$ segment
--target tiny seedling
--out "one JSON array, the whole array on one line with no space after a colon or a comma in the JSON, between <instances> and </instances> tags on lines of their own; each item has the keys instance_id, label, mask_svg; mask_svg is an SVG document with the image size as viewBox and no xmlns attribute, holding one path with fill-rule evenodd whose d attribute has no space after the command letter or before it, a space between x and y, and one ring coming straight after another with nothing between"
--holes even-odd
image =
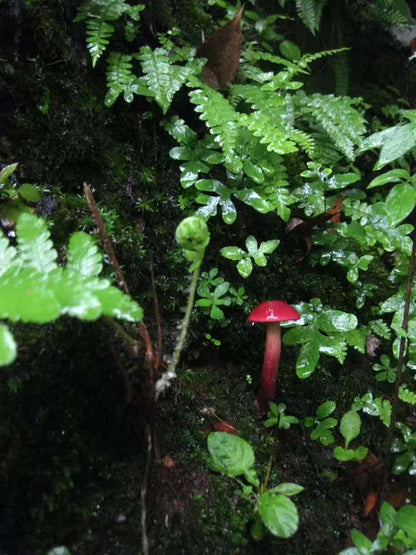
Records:
<instances>
[{"instance_id":1,"label":"tiny seedling","mask_svg":"<svg viewBox=\"0 0 416 555\"><path fill-rule=\"evenodd\" d=\"M344 447L340 446L335 447L333 454L336 459L342 461L349 461L353 460L358 461L362 460L367 456L368 450L365 446L360 446L355 449L349 449L349 443L359 435L361 427L361 419L358 413L354 410L350 410L342 417L339 428L342 436L345 440Z\"/></svg>"},{"instance_id":2,"label":"tiny seedling","mask_svg":"<svg viewBox=\"0 0 416 555\"><path fill-rule=\"evenodd\" d=\"M331 430L337 425L338 420L330 416L336 408L336 403L333 401L326 401L319 406L316 411L316 415L313 417L305 417L304 423L307 428L314 427L309 437L313 440L319 440L324 446L328 446L334 443L335 439Z\"/></svg>"}]
</instances>

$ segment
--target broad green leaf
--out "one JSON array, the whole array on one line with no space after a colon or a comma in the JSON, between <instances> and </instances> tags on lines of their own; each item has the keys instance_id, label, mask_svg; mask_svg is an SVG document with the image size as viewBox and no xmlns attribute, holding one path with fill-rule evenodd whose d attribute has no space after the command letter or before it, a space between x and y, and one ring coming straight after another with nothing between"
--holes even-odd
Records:
<instances>
[{"instance_id":1,"label":"broad green leaf","mask_svg":"<svg viewBox=\"0 0 416 555\"><path fill-rule=\"evenodd\" d=\"M56 263L57 253L54 249L52 242L49 238L50 234L45 221L31 214L24 213L20 215L17 224L17 239L22 258L28 268L32 268L42 273L46 273L57 267Z\"/></svg>"},{"instance_id":2,"label":"broad green leaf","mask_svg":"<svg viewBox=\"0 0 416 555\"><path fill-rule=\"evenodd\" d=\"M316 412L316 415L319 420L326 418L335 410L336 406L336 402L332 401L326 401L319 406Z\"/></svg>"},{"instance_id":3,"label":"broad green leaf","mask_svg":"<svg viewBox=\"0 0 416 555\"><path fill-rule=\"evenodd\" d=\"M0 366L4 366L10 364L15 360L17 353L17 347L13 336L6 325L0 324Z\"/></svg>"},{"instance_id":4,"label":"broad green leaf","mask_svg":"<svg viewBox=\"0 0 416 555\"><path fill-rule=\"evenodd\" d=\"M371 181L367 187L369 189L381 186L387 184L395 183L410 179L410 175L408 171L403 169L393 169L383 174L378 176Z\"/></svg>"},{"instance_id":5,"label":"broad green leaf","mask_svg":"<svg viewBox=\"0 0 416 555\"><path fill-rule=\"evenodd\" d=\"M69 242L67 258L68 258L67 266L67 270L85 277L97 276L102 271L102 256L92 237L83 232L77 232L72 235Z\"/></svg>"},{"instance_id":6,"label":"broad green leaf","mask_svg":"<svg viewBox=\"0 0 416 555\"><path fill-rule=\"evenodd\" d=\"M301 51L299 47L294 43L290 41L286 40L283 40L279 45L279 49L281 54L286 58L290 60L294 61L298 60L301 56Z\"/></svg>"},{"instance_id":7,"label":"broad green leaf","mask_svg":"<svg viewBox=\"0 0 416 555\"><path fill-rule=\"evenodd\" d=\"M396 225L406 218L414 209L416 202L416 189L411 185L407 183L401 183L403 184L396 185L390 192L386 199L385 204L390 222L394 226Z\"/></svg>"},{"instance_id":8,"label":"broad green leaf","mask_svg":"<svg viewBox=\"0 0 416 555\"><path fill-rule=\"evenodd\" d=\"M358 531L354 529L351 532L351 536L353 541L355 545L360 551L361 554L364 555L367 553L370 553L370 551L372 543L365 535Z\"/></svg>"},{"instance_id":9,"label":"broad green leaf","mask_svg":"<svg viewBox=\"0 0 416 555\"><path fill-rule=\"evenodd\" d=\"M354 314L346 313L341 311L333 310L327 310L319 316L317 320L318 328L327 333L349 331L356 328L358 324L358 319Z\"/></svg>"},{"instance_id":10,"label":"broad green leaf","mask_svg":"<svg viewBox=\"0 0 416 555\"><path fill-rule=\"evenodd\" d=\"M268 490L270 494L271 493L278 494L282 494L287 496L291 496L296 495L304 490L304 487L300 486L299 484L286 482L288 483L282 483L275 487Z\"/></svg>"},{"instance_id":11,"label":"broad green leaf","mask_svg":"<svg viewBox=\"0 0 416 555\"><path fill-rule=\"evenodd\" d=\"M313 373L316 368L317 364L319 360L319 343L315 340L311 340L311 341L302 345L296 364L296 372L298 377L302 379L306 379Z\"/></svg>"},{"instance_id":12,"label":"broad green leaf","mask_svg":"<svg viewBox=\"0 0 416 555\"><path fill-rule=\"evenodd\" d=\"M395 509L387 502L383 502L380 509L380 516L383 523L384 524L392 525L394 522L397 514Z\"/></svg>"},{"instance_id":13,"label":"broad green leaf","mask_svg":"<svg viewBox=\"0 0 416 555\"><path fill-rule=\"evenodd\" d=\"M31 184L22 184L17 190L19 195L25 200L29 202L34 202L32 203L38 202L41 198L41 194L39 190L35 185Z\"/></svg>"},{"instance_id":14,"label":"broad green leaf","mask_svg":"<svg viewBox=\"0 0 416 555\"><path fill-rule=\"evenodd\" d=\"M15 163L8 165L3 168L0 173L0 184L5 184L8 182L8 178L13 174L16 169L18 165L18 163Z\"/></svg>"},{"instance_id":15,"label":"broad green leaf","mask_svg":"<svg viewBox=\"0 0 416 555\"><path fill-rule=\"evenodd\" d=\"M258 243L255 237L250 235L250 236L247 237L245 242L248 253L251 254L257 251L258 249Z\"/></svg>"},{"instance_id":16,"label":"broad green leaf","mask_svg":"<svg viewBox=\"0 0 416 555\"><path fill-rule=\"evenodd\" d=\"M374 168L376 170L380 170L386 165L401 157L416 145L416 126L413 122L405 125L391 127L380 132L375 133L363 141L361 151L382 147L381 148L379 159Z\"/></svg>"},{"instance_id":17,"label":"broad green leaf","mask_svg":"<svg viewBox=\"0 0 416 555\"><path fill-rule=\"evenodd\" d=\"M361 424L361 419L358 413L354 410L351 410L344 414L341 420L340 427L340 431L345 440L345 448L347 449L350 442L358 436L360 432Z\"/></svg>"},{"instance_id":18,"label":"broad green leaf","mask_svg":"<svg viewBox=\"0 0 416 555\"><path fill-rule=\"evenodd\" d=\"M299 522L297 509L293 502L289 498L284 495L275 495L270 492L264 492L259 495L257 506L258 511L265 525L273 535L283 538L289 538L297 531Z\"/></svg>"},{"instance_id":19,"label":"broad green leaf","mask_svg":"<svg viewBox=\"0 0 416 555\"><path fill-rule=\"evenodd\" d=\"M404 531L414 543L416 540L416 506L409 505L405 505L398 510L396 518L396 525Z\"/></svg>"},{"instance_id":20,"label":"broad green leaf","mask_svg":"<svg viewBox=\"0 0 416 555\"><path fill-rule=\"evenodd\" d=\"M240 275L244 278L245 278L249 277L252 272L253 267L252 265L251 258L247 257L239 261L237 265L237 269Z\"/></svg>"},{"instance_id":21,"label":"broad green leaf","mask_svg":"<svg viewBox=\"0 0 416 555\"><path fill-rule=\"evenodd\" d=\"M233 260L242 260L240 259L246 255L244 254L246 254L244 250L238 247L234 246L229 246L231 247L225 247L221 249L221 255L228 259Z\"/></svg>"},{"instance_id":22,"label":"broad green leaf","mask_svg":"<svg viewBox=\"0 0 416 555\"><path fill-rule=\"evenodd\" d=\"M347 461L354 460L355 456L355 450L351 449L346 449L340 446L337 446L334 450L333 454L336 459L342 461Z\"/></svg>"},{"instance_id":23,"label":"broad green leaf","mask_svg":"<svg viewBox=\"0 0 416 555\"><path fill-rule=\"evenodd\" d=\"M254 465L254 453L250 444L240 437L222 432L214 432L209 434L208 439L208 449L211 456L209 461L209 465L212 470L225 474L231 477L245 475L247 479L250 477L249 482L257 486L259 483L257 476L253 475Z\"/></svg>"}]
</instances>

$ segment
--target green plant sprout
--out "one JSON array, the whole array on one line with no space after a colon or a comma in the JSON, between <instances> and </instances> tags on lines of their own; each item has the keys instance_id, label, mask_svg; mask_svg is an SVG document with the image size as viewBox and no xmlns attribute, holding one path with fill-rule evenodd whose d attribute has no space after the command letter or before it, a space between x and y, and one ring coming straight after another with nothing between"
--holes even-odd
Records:
<instances>
[{"instance_id":1,"label":"green plant sprout","mask_svg":"<svg viewBox=\"0 0 416 555\"><path fill-rule=\"evenodd\" d=\"M180 222L176 229L175 235L177 243L182 249L186 260L190 262L189 272L192 273L191 283L189 288L187 305L184 317L180 327L180 331L168 369L155 384L155 395L157 399L161 392L165 390L169 384L176 376L176 367L179 361L180 355L185 343L187 332L194 303L200 269L204 256L206 247L208 246L210 240L210 236L208 228L204 220L196 216L192 216L186 218Z\"/></svg>"},{"instance_id":2,"label":"green plant sprout","mask_svg":"<svg viewBox=\"0 0 416 555\"><path fill-rule=\"evenodd\" d=\"M251 501L253 505L253 521L251 532L254 539L261 540L266 531L280 538L289 538L297 531L299 520L297 509L290 497L299 494L304 488L296 483L282 483L270 489L264 489L260 484L260 480L254 467L255 459L254 452L250 444L240 437L222 432L214 432L208 435L208 449L210 454L209 465L211 469L234 479L241 487L240 496Z\"/></svg>"},{"instance_id":3,"label":"green plant sprout","mask_svg":"<svg viewBox=\"0 0 416 555\"><path fill-rule=\"evenodd\" d=\"M299 419L294 416L285 414L286 404L282 403L277 404L271 401L269 404L270 409L267 415L267 418L265 422L265 426L269 428L275 426L279 429L289 429L292 424L299 424Z\"/></svg>"},{"instance_id":4,"label":"green plant sprout","mask_svg":"<svg viewBox=\"0 0 416 555\"><path fill-rule=\"evenodd\" d=\"M263 242L259 246L255 236L249 236L246 240L247 253L241 248L234 246L225 247L221 249L221 253L225 258L238 261L237 265L237 269L240 275L244 278L248 278L252 272L253 269L252 258L256 265L263 267L267 265L267 261L266 254L271 254L276 249L279 244L280 240L271 240Z\"/></svg>"},{"instance_id":5,"label":"green plant sprout","mask_svg":"<svg viewBox=\"0 0 416 555\"><path fill-rule=\"evenodd\" d=\"M18 218L16 229L17 247L12 246L8 238L2 235L0 239L0 318L15 322L44 324L53 321L63 315L68 315L83 320L91 321L103 316L122 319L132 322L141 321L143 313L142 308L128 296L104 279L98 277L102 269L102 256L94 242L93 238L84 232L77 232L70 237L67 253L67 263L64 268L57 265L58 252L54 249L45 221L31 214L23 213ZM14 338L6 325L2 324L0 328L0 365L10 364L16 358L17 348Z\"/></svg>"},{"instance_id":6,"label":"green plant sprout","mask_svg":"<svg viewBox=\"0 0 416 555\"><path fill-rule=\"evenodd\" d=\"M340 425L339 427L341 434L345 440L344 447L340 446L335 447L333 454L336 459L341 461L362 460L367 456L368 448L361 446L355 449L349 449L349 443L359 435L361 427L361 419L357 411L349 410L341 419Z\"/></svg>"},{"instance_id":7,"label":"green plant sprout","mask_svg":"<svg viewBox=\"0 0 416 555\"><path fill-rule=\"evenodd\" d=\"M331 430L336 426L338 422L336 418L330 416L334 411L336 407L336 402L329 400L320 405L317 409L315 417L306 417L304 421L305 427L309 428L314 427L309 437L313 440L319 440L323 446L328 446L334 443L335 439Z\"/></svg>"}]
</instances>

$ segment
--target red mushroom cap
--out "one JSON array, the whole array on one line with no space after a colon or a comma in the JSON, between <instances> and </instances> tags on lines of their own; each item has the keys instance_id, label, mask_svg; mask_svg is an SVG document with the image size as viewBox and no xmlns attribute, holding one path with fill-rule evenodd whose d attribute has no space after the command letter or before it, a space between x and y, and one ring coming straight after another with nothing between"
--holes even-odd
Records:
<instances>
[{"instance_id":1,"label":"red mushroom cap","mask_svg":"<svg viewBox=\"0 0 416 555\"><path fill-rule=\"evenodd\" d=\"M281 322L300 319L299 313L290 305L283 301L277 301L267 301L262 303L255 308L248 317L248 321L253 322L264 323Z\"/></svg>"}]
</instances>

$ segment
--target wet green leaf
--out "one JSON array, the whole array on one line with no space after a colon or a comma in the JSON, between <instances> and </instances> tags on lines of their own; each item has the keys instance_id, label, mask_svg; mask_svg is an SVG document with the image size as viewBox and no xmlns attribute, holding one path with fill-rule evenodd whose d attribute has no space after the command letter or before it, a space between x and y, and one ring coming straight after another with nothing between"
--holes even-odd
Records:
<instances>
[{"instance_id":1,"label":"wet green leaf","mask_svg":"<svg viewBox=\"0 0 416 555\"><path fill-rule=\"evenodd\" d=\"M283 538L291 537L297 530L299 521L296 507L290 499L284 495L280 494L276 495L270 492L264 492L259 495L257 507L258 511L265 525L273 535Z\"/></svg>"}]
</instances>

